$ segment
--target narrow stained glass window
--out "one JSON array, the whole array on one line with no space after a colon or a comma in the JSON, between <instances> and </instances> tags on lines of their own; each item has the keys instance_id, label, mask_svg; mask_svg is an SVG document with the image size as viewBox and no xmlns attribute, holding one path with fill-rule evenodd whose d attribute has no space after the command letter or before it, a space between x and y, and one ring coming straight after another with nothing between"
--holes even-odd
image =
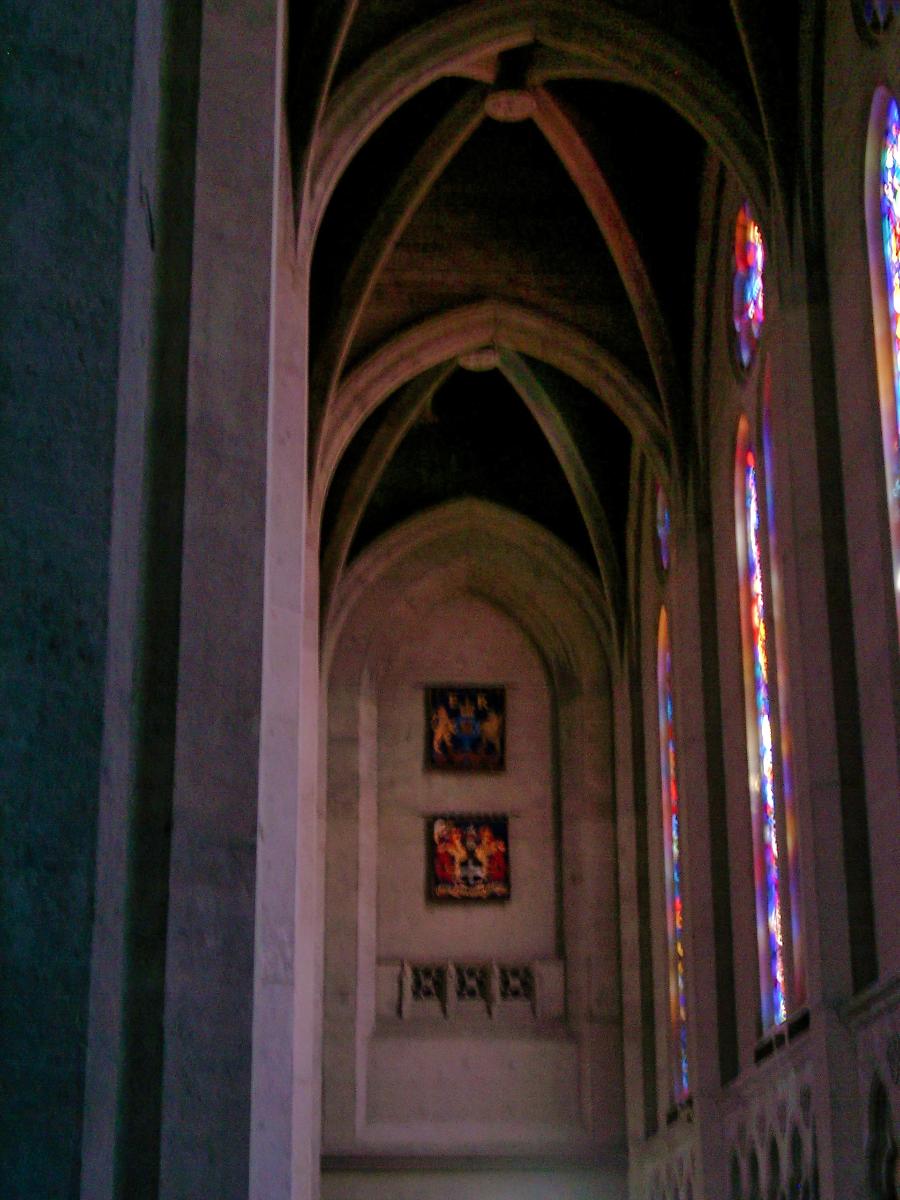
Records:
<instances>
[{"instance_id":1,"label":"narrow stained glass window","mask_svg":"<svg viewBox=\"0 0 900 1200\"><path fill-rule=\"evenodd\" d=\"M805 957L801 915L802 905L799 882L799 853L797 823L793 800L792 764L789 712L787 656L783 642L784 629L782 587L780 579L774 481L775 475L770 403L770 371L767 362L765 376L765 392L762 419L763 466L765 481L767 527L774 635L777 648L778 676L778 719L781 753L781 793L783 801L782 877L786 882L785 908L789 907L789 921L784 909L782 915L789 925L790 941L788 954L790 1002L794 1008L806 1001Z\"/></svg>"},{"instance_id":2,"label":"narrow stained glass window","mask_svg":"<svg viewBox=\"0 0 900 1200\"><path fill-rule=\"evenodd\" d=\"M765 248L760 228L752 213L749 203L744 202L738 214L735 229L734 249L733 316L737 354L741 364L746 370L752 363L765 319L765 299L764 284Z\"/></svg>"},{"instance_id":3,"label":"narrow stained glass window","mask_svg":"<svg viewBox=\"0 0 900 1200\"><path fill-rule=\"evenodd\" d=\"M882 148L880 181L882 238L886 273L887 311L890 345L891 377L891 393L883 415L883 440L893 556L893 580L898 617L900 621L900 115L896 101L892 98L888 105Z\"/></svg>"},{"instance_id":4,"label":"narrow stained glass window","mask_svg":"<svg viewBox=\"0 0 900 1200\"><path fill-rule=\"evenodd\" d=\"M900 0L863 0L862 5L863 17L866 24L873 32L879 33L886 29L891 20L892 15L900 10Z\"/></svg>"},{"instance_id":5,"label":"narrow stained glass window","mask_svg":"<svg viewBox=\"0 0 900 1200\"><path fill-rule=\"evenodd\" d=\"M683 894L682 881L680 813L677 777L672 685L671 650L666 609L662 608L660 616L658 639L658 680L662 805L668 941L670 1036L673 1092L677 1104L686 1099L689 1093Z\"/></svg>"},{"instance_id":6,"label":"narrow stained glass window","mask_svg":"<svg viewBox=\"0 0 900 1200\"><path fill-rule=\"evenodd\" d=\"M765 914L761 924L761 959L763 963L763 1015L766 1025L779 1024L786 1019L785 963L783 932L773 735L769 687L769 636L760 539L760 510L755 455L749 444L742 452L744 543L742 594L745 599L745 625L749 631L749 656L751 660L755 734L752 738L750 780L756 848L756 873L758 904Z\"/></svg>"},{"instance_id":7,"label":"narrow stained glass window","mask_svg":"<svg viewBox=\"0 0 900 1200\"><path fill-rule=\"evenodd\" d=\"M657 483L656 492L656 524L660 562L664 571L668 571L670 563L670 539L671 517L665 492L661 485Z\"/></svg>"}]
</instances>

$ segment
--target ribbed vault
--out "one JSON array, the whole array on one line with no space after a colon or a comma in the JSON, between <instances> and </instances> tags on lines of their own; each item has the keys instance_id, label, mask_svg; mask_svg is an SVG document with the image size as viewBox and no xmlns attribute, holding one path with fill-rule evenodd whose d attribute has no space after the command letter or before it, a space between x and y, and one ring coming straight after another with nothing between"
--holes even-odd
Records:
<instances>
[{"instance_id":1,"label":"ribbed vault","mask_svg":"<svg viewBox=\"0 0 900 1200\"><path fill-rule=\"evenodd\" d=\"M634 490L627 465L640 459L674 498L688 485L694 451L692 299L700 254L696 234L705 171L711 161L729 170L763 222L774 221L788 177L793 112L780 87L761 21L752 6L676 0L670 5L528 0L449 5L437 0L403 4L347 3L328 20L328 55L311 70L322 83L308 121L317 129L294 169L299 246L311 259L310 449L312 529L320 547L322 610L327 612L344 574L384 514L400 510L389 494L402 487L407 513L411 448L444 412L448 456L474 454L472 441L446 420L446 391L466 368L492 372L478 388L479 403L505 412L510 387L522 405L515 422L535 421L550 455L534 457L534 490L561 472L579 521L560 517L555 532L575 545L584 534L613 646L620 644L628 582L624 531ZM484 458L485 486L465 475L472 493L523 509L520 477L502 494L500 454L495 468ZM295 122L301 128L302 93L294 89ZM297 13L295 47L305 19ZM800 17L786 19L795 38Z\"/></svg>"}]
</instances>

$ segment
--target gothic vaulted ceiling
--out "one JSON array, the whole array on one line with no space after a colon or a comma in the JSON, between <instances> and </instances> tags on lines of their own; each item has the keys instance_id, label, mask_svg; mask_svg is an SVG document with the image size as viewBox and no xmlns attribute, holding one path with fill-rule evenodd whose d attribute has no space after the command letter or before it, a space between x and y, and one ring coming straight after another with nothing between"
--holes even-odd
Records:
<instances>
[{"instance_id":1,"label":"gothic vaulted ceiling","mask_svg":"<svg viewBox=\"0 0 900 1200\"><path fill-rule=\"evenodd\" d=\"M320 523L325 602L346 567L372 539L424 509L465 495L500 503L539 522L569 545L597 576L614 618L621 610L627 567L626 529L633 476L639 463L674 489L691 459L695 279L702 180L710 155L731 169L760 213L772 210L788 190L796 98L782 92L781 54L796 62L797 14L790 1L779 6L733 0L629 0L623 3L486 0L454 6L438 0L378 0L310 5L295 2L291 14L290 113L298 238L313 248L310 285L311 437L314 519Z\"/></svg>"}]
</instances>

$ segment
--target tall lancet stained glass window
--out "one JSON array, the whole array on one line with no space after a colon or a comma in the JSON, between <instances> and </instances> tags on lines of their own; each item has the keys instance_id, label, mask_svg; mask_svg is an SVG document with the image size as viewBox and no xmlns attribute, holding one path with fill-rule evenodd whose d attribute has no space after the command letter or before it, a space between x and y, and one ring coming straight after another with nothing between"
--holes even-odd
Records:
<instances>
[{"instance_id":1,"label":"tall lancet stained glass window","mask_svg":"<svg viewBox=\"0 0 900 1200\"><path fill-rule=\"evenodd\" d=\"M898 623L900 623L900 114L896 100L892 96L888 102L883 128L879 166L881 245L883 253L885 290L872 284L876 308L880 303L887 322L886 336L882 340L882 348L890 358L890 370L884 370L881 382L883 447L887 487L892 550L893 582Z\"/></svg>"},{"instance_id":2,"label":"tall lancet stained glass window","mask_svg":"<svg viewBox=\"0 0 900 1200\"><path fill-rule=\"evenodd\" d=\"M900 0L861 0L862 14L866 26L876 34L880 33L887 29L894 15L900 13Z\"/></svg>"},{"instance_id":3,"label":"tall lancet stained glass window","mask_svg":"<svg viewBox=\"0 0 900 1200\"><path fill-rule=\"evenodd\" d=\"M736 220L734 241L733 320L736 338L736 353L742 367L748 369L752 364L765 320L765 298L764 275L766 256L765 247L760 227L746 201L741 207Z\"/></svg>"},{"instance_id":4,"label":"tall lancet stained glass window","mask_svg":"<svg viewBox=\"0 0 900 1200\"><path fill-rule=\"evenodd\" d=\"M672 683L672 662L667 613L664 606L660 614L658 637L658 688L663 834L667 923L670 1038L673 1094L677 1104L687 1099L690 1087L688 1057L686 975L685 960L680 796L678 788Z\"/></svg>"},{"instance_id":5,"label":"tall lancet stained glass window","mask_svg":"<svg viewBox=\"0 0 900 1200\"><path fill-rule=\"evenodd\" d=\"M670 547L671 517L666 494L661 485L656 484L656 527L659 564L664 572L668 571L670 563Z\"/></svg>"},{"instance_id":6,"label":"tall lancet stained glass window","mask_svg":"<svg viewBox=\"0 0 900 1200\"><path fill-rule=\"evenodd\" d=\"M773 724L770 690L770 623L763 567L760 522L760 501L755 453L747 437L740 438L738 460L738 485L739 569L748 699L748 758L754 842L754 859L757 900L763 1026L768 1027L785 1021L787 1013L783 912Z\"/></svg>"}]
</instances>

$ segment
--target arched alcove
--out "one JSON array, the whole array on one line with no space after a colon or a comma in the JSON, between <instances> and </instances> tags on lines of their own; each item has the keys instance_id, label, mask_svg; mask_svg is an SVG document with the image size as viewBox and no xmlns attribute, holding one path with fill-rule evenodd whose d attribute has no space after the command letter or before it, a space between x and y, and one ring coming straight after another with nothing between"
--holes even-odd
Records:
<instances>
[{"instance_id":1,"label":"arched alcove","mask_svg":"<svg viewBox=\"0 0 900 1200\"><path fill-rule=\"evenodd\" d=\"M469 499L441 505L396 527L357 558L337 588L324 648L326 870L323 1148L326 1186L329 1162L351 1163L365 1154L425 1156L439 1162L460 1154L512 1154L526 1146L560 1156L616 1157L624 1132L612 766L613 736L602 594L597 580L563 544L529 520L493 504ZM509 899L442 904L428 895L429 839L435 819L496 816L508 831ZM441 771L426 766L431 729L425 710L428 687L505 689L505 769Z\"/></svg>"}]
</instances>

